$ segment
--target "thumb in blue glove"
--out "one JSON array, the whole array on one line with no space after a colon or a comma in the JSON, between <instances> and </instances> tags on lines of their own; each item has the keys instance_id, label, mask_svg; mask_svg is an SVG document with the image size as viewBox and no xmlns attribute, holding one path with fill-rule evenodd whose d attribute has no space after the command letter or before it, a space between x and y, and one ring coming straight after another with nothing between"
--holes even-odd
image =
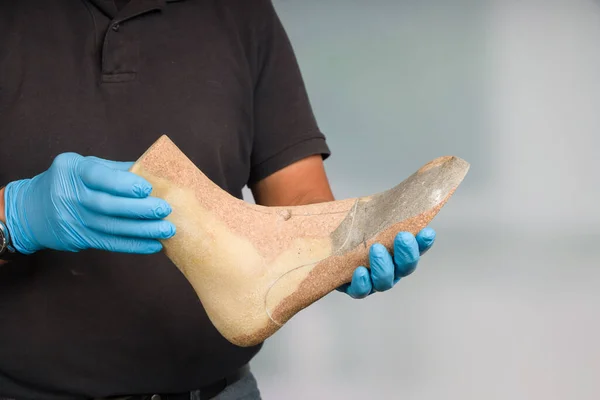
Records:
<instances>
[{"instance_id":1,"label":"thumb in blue glove","mask_svg":"<svg viewBox=\"0 0 600 400\"><path fill-rule=\"evenodd\" d=\"M84 157L75 153L63 153L56 157L48 170L32 178L10 182L5 189L5 211L7 223L16 251L27 255L45 249L75 252L86 249L97 249L116 252L147 254L159 252L163 247L159 240L172 237L175 233L175 225L163 219L171 213L170 205L164 200L149 196L153 187L144 178L127 171L134 163L110 161L94 157Z\"/></svg>"},{"instance_id":2,"label":"thumb in blue glove","mask_svg":"<svg viewBox=\"0 0 600 400\"><path fill-rule=\"evenodd\" d=\"M395 237L392 256L382 244L376 243L371 246L369 253L369 269L361 265L355 269L350 283L340 286L337 290L357 299L364 298L375 292L382 292L391 289L398 281L414 272L422 255L431 248L435 240L436 232L430 228L425 228L415 236L408 232L401 232Z\"/></svg>"}]
</instances>

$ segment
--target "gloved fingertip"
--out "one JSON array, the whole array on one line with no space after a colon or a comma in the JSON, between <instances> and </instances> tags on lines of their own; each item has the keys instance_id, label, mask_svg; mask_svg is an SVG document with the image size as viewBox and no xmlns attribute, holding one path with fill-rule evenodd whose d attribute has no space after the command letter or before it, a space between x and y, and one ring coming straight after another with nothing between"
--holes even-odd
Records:
<instances>
[{"instance_id":1,"label":"gloved fingertip","mask_svg":"<svg viewBox=\"0 0 600 400\"><path fill-rule=\"evenodd\" d=\"M369 274L369 272L366 267L362 266L360 266L356 268L353 274L353 280L356 279L363 280L367 278Z\"/></svg>"},{"instance_id":2,"label":"gloved fingertip","mask_svg":"<svg viewBox=\"0 0 600 400\"><path fill-rule=\"evenodd\" d=\"M383 244L379 243L374 243L370 248L369 250L370 256L379 257L383 256L387 251L387 250Z\"/></svg>"},{"instance_id":3,"label":"gloved fingertip","mask_svg":"<svg viewBox=\"0 0 600 400\"><path fill-rule=\"evenodd\" d=\"M157 218L164 218L169 215L172 211L170 204L164 201L163 201L154 209L154 213Z\"/></svg>"},{"instance_id":4,"label":"gloved fingertip","mask_svg":"<svg viewBox=\"0 0 600 400\"><path fill-rule=\"evenodd\" d=\"M120 243L104 245L98 248L106 248L106 250L113 252L121 252L133 254L138 254L145 255L154 254L159 252L164 248L161 242L157 240L144 240L142 241L129 241Z\"/></svg>"},{"instance_id":5,"label":"gloved fingertip","mask_svg":"<svg viewBox=\"0 0 600 400\"><path fill-rule=\"evenodd\" d=\"M135 195L139 197L147 197L152 191L152 187L150 184L144 183L135 183L132 188L132 190Z\"/></svg>"},{"instance_id":6,"label":"gloved fingertip","mask_svg":"<svg viewBox=\"0 0 600 400\"><path fill-rule=\"evenodd\" d=\"M164 230L163 237L166 239L170 238L174 236L176 232L176 228L175 225L169 222L168 222L165 229Z\"/></svg>"},{"instance_id":7,"label":"gloved fingertip","mask_svg":"<svg viewBox=\"0 0 600 400\"><path fill-rule=\"evenodd\" d=\"M416 237L419 249L420 254L423 255L433 246L436 237L436 233L433 229L429 228L424 228Z\"/></svg>"},{"instance_id":8,"label":"gloved fingertip","mask_svg":"<svg viewBox=\"0 0 600 400\"><path fill-rule=\"evenodd\" d=\"M355 287L354 286L350 286L347 292L348 295L354 299L361 299L365 298L370 294L370 290L366 291Z\"/></svg>"},{"instance_id":9,"label":"gloved fingertip","mask_svg":"<svg viewBox=\"0 0 600 400\"><path fill-rule=\"evenodd\" d=\"M409 232L399 232L397 236L396 237L396 241L403 244L404 245L408 246L414 243L415 237Z\"/></svg>"},{"instance_id":10,"label":"gloved fingertip","mask_svg":"<svg viewBox=\"0 0 600 400\"><path fill-rule=\"evenodd\" d=\"M347 291L350 296L356 299L360 299L365 297L369 295L372 289L372 284L369 272L364 266L360 266L354 271L352 281Z\"/></svg>"},{"instance_id":11,"label":"gloved fingertip","mask_svg":"<svg viewBox=\"0 0 600 400\"><path fill-rule=\"evenodd\" d=\"M428 242L433 242L436 236L436 233L434 229L427 227L428 228L424 228L419 234L420 237L424 240Z\"/></svg>"},{"instance_id":12,"label":"gloved fingertip","mask_svg":"<svg viewBox=\"0 0 600 400\"><path fill-rule=\"evenodd\" d=\"M154 254L160 252L163 248L163 244L158 241L153 241L148 245L147 250L147 252L150 254Z\"/></svg>"}]
</instances>

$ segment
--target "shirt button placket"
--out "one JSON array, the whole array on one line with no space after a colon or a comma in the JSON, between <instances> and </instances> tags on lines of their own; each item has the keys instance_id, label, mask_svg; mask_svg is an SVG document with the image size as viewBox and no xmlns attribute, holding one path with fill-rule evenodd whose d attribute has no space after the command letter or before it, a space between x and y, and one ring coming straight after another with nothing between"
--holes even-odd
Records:
<instances>
[{"instance_id":1,"label":"shirt button placket","mask_svg":"<svg viewBox=\"0 0 600 400\"><path fill-rule=\"evenodd\" d=\"M131 29L123 29L122 20L113 20L108 26L104 41L102 63L102 81L110 83L125 82L131 81L135 79L139 52L139 44L135 39L135 31Z\"/></svg>"}]
</instances>

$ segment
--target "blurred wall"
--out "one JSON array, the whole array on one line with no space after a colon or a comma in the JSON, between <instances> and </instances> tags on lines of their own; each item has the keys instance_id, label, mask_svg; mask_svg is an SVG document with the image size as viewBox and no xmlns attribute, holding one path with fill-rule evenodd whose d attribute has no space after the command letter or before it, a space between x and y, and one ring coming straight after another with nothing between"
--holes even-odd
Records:
<instances>
[{"instance_id":1,"label":"blurred wall","mask_svg":"<svg viewBox=\"0 0 600 400\"><path fill-rule=\"evenodd\" d=\"M471 162L471 171L453 198L431 224L439 234L434 249L423 258L417 271L390 291L357 301L335 292L298 314L268 341L253 366L265 399L569 399L600 399L600 349L595 342L600 333L600 210L600 168L600 0L384 0L361 1L339 0L275 1L275 5L295 47L318 120L334 153L325 164L337 198L354 197L381 191L398 183L430 159L451 153Z\"/></svg>"}]
</instances>

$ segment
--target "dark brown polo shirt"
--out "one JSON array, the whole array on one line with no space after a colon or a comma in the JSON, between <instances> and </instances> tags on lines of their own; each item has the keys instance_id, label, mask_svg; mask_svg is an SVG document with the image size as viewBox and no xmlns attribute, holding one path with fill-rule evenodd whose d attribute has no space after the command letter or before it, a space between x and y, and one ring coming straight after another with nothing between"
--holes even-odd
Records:
<instances>
[{"instance_id":1,"label":"dark brown polo shirt","mask_svg":"<svg viewBox=\"0 0 600 400\"><path fill-rule=\"evenodd\" d=\"M269 0L134 0L118 8L112 0L21 0L0 2L0 185L46 171L55 155L69 151L111 159L133 161L162 134L168 134L210 179L239 199L243 187L311 154L330 154L324 137L316 125L290 43ZM20 256L0 269L0 396L30 399L68 399L136 393L177 392L191 390L219 378L251 360L260 348L239 348L226 341L212 326L190 285L164 254L145 256L86 251L77 254L42 251L30 256Z\"/></svg>"}]
</instances>

